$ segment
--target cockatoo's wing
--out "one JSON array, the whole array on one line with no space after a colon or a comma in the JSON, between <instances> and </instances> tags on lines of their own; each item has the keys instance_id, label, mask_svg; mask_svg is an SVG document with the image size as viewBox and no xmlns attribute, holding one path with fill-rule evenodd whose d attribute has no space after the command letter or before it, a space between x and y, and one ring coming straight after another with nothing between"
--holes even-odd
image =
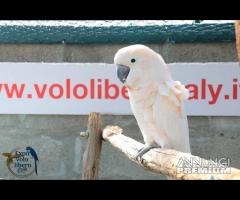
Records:
<instances>
[{"instance_id":1,"label":"cockatoo's wing","mask_svg":"<svg viewBox=\"0 0 240 200\"><path fill-rule=\"evenodd\" d=\"M188 98L188 90L180 82L176 81L170 81L165 83L164 83L159 86L158 94L156 101L153 105L153 118L158 127L164 130L165 134L168 138L167 145L177 150L190 153L189 135L187 118L184 112L183 107L183 100Z\"/></svg>"}]
</instances>

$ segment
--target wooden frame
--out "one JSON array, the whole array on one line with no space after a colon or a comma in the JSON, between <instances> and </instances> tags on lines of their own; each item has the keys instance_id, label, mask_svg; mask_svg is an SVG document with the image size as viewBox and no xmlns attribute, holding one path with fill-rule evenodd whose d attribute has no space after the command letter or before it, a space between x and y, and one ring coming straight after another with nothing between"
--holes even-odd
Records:
<instances>
[{"instance_id":1,"label":"wooden frame","mask_svg":"<svg viewBox=\"0 0 240 200\"><path fill-rule=\"evenodd\" d=\"M147 170L171 177L174 179L187 180L240 180L240 170L235 168L229 168L230 173L187 173L177 170L177 164L181 158L186 158L190 160L192 158L197 159L201 159L204 161L208 161L201 158L187 153L179 152L175 150L171 149L158 149L160 148L153 149L143 155L142 160L136 160L135 158L138 152L144 145L122 134L123 130L117 126L106 126L103 130L101 126L102 124L101 116L97 113L90 113L89 117L88 130L87 132L81 132L80 135L84 137L88 137L88 141L84 155L83 163L82 178L88 180L97 179L99 169L99 165L102 142L103 140L109 142L112 146L116 148L126 155L127 158L136 163L141 167Z\"/></svg>"}]
</instances>

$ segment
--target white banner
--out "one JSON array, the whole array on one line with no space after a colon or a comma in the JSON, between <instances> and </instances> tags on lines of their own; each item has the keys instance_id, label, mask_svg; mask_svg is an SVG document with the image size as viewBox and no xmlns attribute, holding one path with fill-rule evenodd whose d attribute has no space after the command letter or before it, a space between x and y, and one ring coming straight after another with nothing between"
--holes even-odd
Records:
<instances>
[{"instance_id":1,"label":"white banner","mask_svg":"<svg viewBox=\"0 0 240 200\"><path fill-rule=\"evenodd\" d=\"M116 71L116 67L112 64L88 63L0 63L0 114L53 114L76 115L84 115L90 112L98 112L105 114L127 115L132 114L128 98L127 90L117 78ZM240 93L239 89L240 71L240 66L236 63L175 63L169 64L174 80L179 80L187 86L190 91L190 98L185 101L185 107L188 115L195 116L240 116Z\"/></svg>"}]
</instances>

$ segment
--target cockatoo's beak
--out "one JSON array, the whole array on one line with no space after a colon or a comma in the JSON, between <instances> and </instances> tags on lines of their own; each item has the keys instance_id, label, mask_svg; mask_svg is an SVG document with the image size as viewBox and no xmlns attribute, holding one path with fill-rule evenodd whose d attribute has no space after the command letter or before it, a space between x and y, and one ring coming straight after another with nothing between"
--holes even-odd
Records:
<instances>
[{"instance_id":1,"label":"cockatoo's beak","mask_svg":"<svg viewBox=\"0 0 240 200\"><path fill-rule=\"evenodd\" d=\"M125 83L128 75L130 71L130 68L128 66L122 65L117 65L117 75L119 79L122 83Z\"/></svg>"}]
</instances>

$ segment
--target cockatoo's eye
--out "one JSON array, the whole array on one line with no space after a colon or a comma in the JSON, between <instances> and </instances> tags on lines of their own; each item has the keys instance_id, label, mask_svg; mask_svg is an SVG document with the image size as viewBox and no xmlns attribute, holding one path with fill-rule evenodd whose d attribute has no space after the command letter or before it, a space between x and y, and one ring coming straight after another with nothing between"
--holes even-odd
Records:
<instances>
[{"instance_id":1,"label":"cockatoo's eye","mask_svg":"<svg viewBox=\"0 0 240 200\"><path fill-rule=\"evenodd\" d=\"M136 61L136 59L132 58L131 61L131 63L135 63Z\"/></svg>"}]
</instances>

